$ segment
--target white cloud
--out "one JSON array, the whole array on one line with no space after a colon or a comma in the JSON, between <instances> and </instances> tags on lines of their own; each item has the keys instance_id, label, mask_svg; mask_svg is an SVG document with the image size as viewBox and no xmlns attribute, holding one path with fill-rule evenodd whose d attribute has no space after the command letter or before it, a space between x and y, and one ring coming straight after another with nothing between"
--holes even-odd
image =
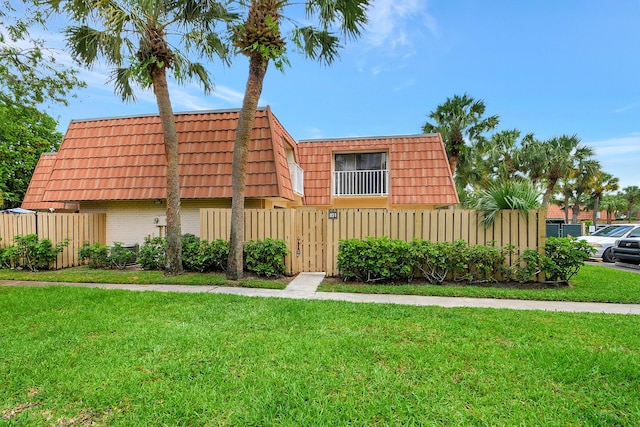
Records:
<instances>
[{"instance_id":1,"label":"white cloud","mask_svg":"<svg viewBox=\"0 0 640 427\"><path fill-rule=\"evenodd\" d=\"M385 46L392 49L411 46L414 33L421 32L425 27L432 35L437 36L439 31L437 22L433 16L428 13L427 8L428 2L421 0L376 0L369 12L369 22L367 26L367 41L375 47Z\"/></svg>"},{"instance_id":2,"label":"white cloud","mask_svg":"<svg viewBox=\"0 0 640 427\"><path fill-rule=\"evenodd\" d=\"M236 91L228 87L216 85L211 95L224 101L225 101L235 107L241 107L244 97L244 93Z\"/></svg>"},{"instance_id":3,"label":"white cloud","mask_svg":"<svg viewBox=\"0 0 640 427\"><path fill-rule=\"evenodd\" d=\"M585 144L594 148L598 156L616 156L636 153L636 154L640 155L640 135L630 135L630 136L614 138L603 140L587 142Z\"/></svg>"}]
</instances>

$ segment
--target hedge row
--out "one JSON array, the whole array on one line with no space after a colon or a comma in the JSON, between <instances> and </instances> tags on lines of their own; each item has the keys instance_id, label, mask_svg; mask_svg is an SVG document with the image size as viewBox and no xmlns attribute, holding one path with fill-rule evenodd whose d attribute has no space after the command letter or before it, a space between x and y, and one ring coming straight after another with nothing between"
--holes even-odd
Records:
<instances>
[{"instance_id":1,"label":"hedge row","mask_svg":"<svg viewBox=\"0 0 640 427\"><path fill-rule=\"evenodd\" d=\"M80 250L81 259L86 260L90 268L122 268L136 261L144 270L164 270L166 263L166 238L147 238L137 254L125 250L129 257L135 258L123 261L123 255L121 244L116 243L112 248L98 243L93 245L85 244ZM184 270L198 272L220 272L225 271L229 252L229 241L218 239L210 242L189 234L182 236L182 257ZM276 277L285 273L284 258L289 252L284 241L268 238L261 241L249 241L244 244L244 256L245 270L261 276L270 277Z\"/></svg>"},{"instance_id":2,"label":"hedge row","mask_svg":"<svg viewBox=\"0 0 640 427\"><path fill-rule=\"evenodd\" d=\"M564 238L549 238L544 248L546 253L542 255L535 250L525 250L511 266L508 262L517 248L511 244L500 249L492 244L488 246L477 245L471 246L462 240L435 243L425 240L415 239L411 242L383 237L377 238L369 237L365 240L353 239L343 240L339 242L338 265L340 277L346 281L377 282L410 282L416 280L423 280L432 284L440 284L446 281L477 283L515 280L521 282L535 281L539 273L544 272L549 281L568 281L582 266L585 258L591 255L593 250L587 242Z\"/></svg>"}]
</instances>

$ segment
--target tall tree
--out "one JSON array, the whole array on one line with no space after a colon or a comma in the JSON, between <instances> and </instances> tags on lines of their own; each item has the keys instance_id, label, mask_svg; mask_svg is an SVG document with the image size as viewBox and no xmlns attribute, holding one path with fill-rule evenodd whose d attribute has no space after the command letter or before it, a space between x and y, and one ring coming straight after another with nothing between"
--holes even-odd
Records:
<instances>
[{"instance_id":1,"label":"tall tree","mask_svg":"<svg viewBox=\"0 0 640 427\"><path fill-rule=\"evenodd\" d=\"M189 52L211 58L216 55L222 58L226 58L227 48L215 32L215 23L222 21L228 21L233 18L222 4L215 1L202 2L197 0L160 0L156 1L138 0L49 0L49 4L59 11L66 12L77 24L66 29L67 42L74 57L84 65L91 67L101 59L112 67L112 81L116 91L125 100L134 100L134 87L136 83L144 88L152 88L157 104L162 126L167 169L166 209L167 221L167 256L166 273L175 274L182 272L182 257L179 174L178 167L178 142L175 121L167 81L167 73L171 72L178 82L194 78L203 85L205 93L212 89L210 78L203 65L189 60ZM170 41L180 43L174 47Z\"/></svg>"},{"instance_id":2,"label":"tall tree","mask_svg":"<svg viewBox=\"0 0 640 427\"><path fill-rule=\"evenodd\" d=\"M627 186L622 191L622 195L627 203L627 211L626 213L628 221L633 219L635 213L637 218L638 207L640 207L640 187L636 186Z\"/></svg>"},{"instance_id":3,"label":"tall tree","mask_svg":"<svg viewBox=\"0 0 640 427\"><path fill-rule=\"evenodd\" d=\"M484 133L493 129L498 125L499 119L498 115L484 117L486 106L482 100L476 100L465 93L463 96L456 95L446 101L429 114L429 118L434 122L426 122L423 127L423 133L441 133L448 157L451 173L455 176L458 162L466 160L465 155L469 149L470 144L482 138Z\"/></svg>"},{"instance_id":4,"label":"tall tree","mask_svg":"<svg viewBox=\"0 0 640 427\"><path fill-rule=\"evenodd\" d=\"M46 15L38 8L25 2L17 8L10 1L4 0L0 7L0 90L4 103L13 103L17 105L34 106L51 102L56 103L67 104L67 98L78 88L86 85L77 78L77 70L64 66L56 61L56 51L46 44L46 40L35 35L40 33L46 34Z\"/></svg>"},{"instance_id":5,"label":"tall tree","mask_svg":"<svg viewBox=\"0 0 640 427\"><path fill-rule=\"evenodd\" d=\"M601 167L599 162L591 158L580 159L580 160L571 174L566 189L572 209L572 223L577 223L581 207L585 206L591 196L591 185L594 179L601 171Z\"/></svg>"},{"instance_id":6,"label":"tall tree","mask_svg":"<svg viewBox=\"0 0 640 427\"><path fill-rule=\"evenodd\" d=\"M580 139L575 135L564 135L547 140L542 143L543 149L538 152L538 155L544 156L545 163L544 174L544 178L546 182L546 190L543 197L542 205L546 206L555 190L558 179L570 177L580 161L584 160L593 156L595 152L591 147L580 145Z\"/></svg>"},{"instance_id":7,"label":"tall tree","mask_svg":"<svg viewBox=\"0 0 640 427\"><path fill-rule=\"evenodd\" d=\"M20 206L25 194L31 177L41 154L45 152L55 151L59 146L63 135L56 130L57 123L51 116L38 110L36 107L19 105L6 99L0 98L0 193L4 200L0 200L0 206L11 208Z\"/></svg>"},{"instance_id":8,"label":"tall tree","mask_svg":"<svg viewBox=\"0 0 640 427\"><path fill-rule=\"evenodd\" d=\"M533 139L533 134L528 134L520 138L521 132L516 129L499 131L492 135L490 139L486 139L474 144L473 151L476 171L482 171L483 178L477 182L482 188L487 188L489 183L496 181L505 181L527 177L525 172L527 159L523 155L523 147L525 142Z\"/></svg>"},{"instance_id":9,"label":"tall tree","mask_svg":"<svg viewBox=\"0 0 640 427\"><path fill-rule=\"evenodd\" d=\"M600 201L603 195L609 192L618 190L619 186L619 179L609 174L600 170L599 169L592 177L588 184L588 188L590 191L593 202L593 214L592 219L594 226L597 222L597 215L600 210Z\"/></svg>"},{"instance_id":10,"label":"tall tree","mask_svg":"<svg viewBox=\"0 0 640 427\"><path fill-rule=\"evenodd\" d=\"M269 62L273 60L277 68L282 68L287 62L286 55L286 42L280 28L286 6L295 3L285 0L250 0L244 23L235 27L233 31L234 45L239 52L249 58L249 71L244 98L239 118L234 147L232 181L233 188L231 229L227 276L231 281L243 277L244 209L246 169L249 142L257 108ZM337 58L341 37L350 38L359 36L366 21L366 10L370 0L306 0L304 4L308 22L317 21L316 25L295 26L291 38L294 44L309 58L330 64ZM244 1L237 1L240 6L244 5Z\"/></svg>"},{"instance_id":11,"label":"tall tree","mask_svg":"<svg viewBox=\"0 0 640 427\"><path fill-rule=\"evenodd\" d=\"M601 208L607 212L607 221L610 225L612 220L612 215L623 211L627 209L628 203L622 194L619 193L615 194L607 194L603 195L602 199L600 204Z\"/></svg>"}]
</instances>

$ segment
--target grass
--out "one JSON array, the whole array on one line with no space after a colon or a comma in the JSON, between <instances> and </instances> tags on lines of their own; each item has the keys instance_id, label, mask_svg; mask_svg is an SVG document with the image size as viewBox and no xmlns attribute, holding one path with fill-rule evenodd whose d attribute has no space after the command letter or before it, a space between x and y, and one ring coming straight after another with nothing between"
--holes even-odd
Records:
<instances>
[{"instance_id":1,"label":"grass","mask_svg":"<svg viewBox=\"0 0 640 427\"><path fill-rule=\"evenodd\" d=\"M204 274L194 273L186 273L176 276L166 276L161 271L128 270L111 270L93 269L83 266L52 271L46 271L32 272L25 270L0 269L0 280L38 281L49 282L90 283L135 284L170 284L189 285L240 286L257 288L282 289L286 287L288 280L277 280L259 279L252 277L235 282L226 280L225 275L209 273Z\"/></svg>"},{"instance_id":2,"label":"grass","mask_svg":"<svg viewBox=\"0 0 640 427\"><path fill-rule=\"evenodd\" d=\"M388 285L382 284L344 283L336 280L324 281L317 290L327 292L343 292L438 296L474 297L483 298L509 298L514 299L570 301L624 303L640 303L640 274L593 265L584 265L576 276L571 279L571 287L559 287L543 289L522 289L476 286L468 286L401 284Z\"/></svg>"},{"instance_id":3,"label":"grass","mask_svg":"<svg viewBox=\"0 0 640 427\"><path fill-rule=\"evenodd\" d=\"M129 426L134 425L236 426L359 425L501 425L602 426L640 424L640 341L638 316L557 313L482 309L454 309L241 297L225 295L132 292L68 287L0 287L0 424L28 426L53 425Z\"/></svg>"}]
</instances>

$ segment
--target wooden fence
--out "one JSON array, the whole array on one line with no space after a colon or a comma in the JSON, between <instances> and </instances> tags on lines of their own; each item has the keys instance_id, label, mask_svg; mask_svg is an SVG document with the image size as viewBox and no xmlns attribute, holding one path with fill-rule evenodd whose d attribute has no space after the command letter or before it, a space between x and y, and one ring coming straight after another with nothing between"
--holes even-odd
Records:
<instances>
[{"instance_id":1,"label":"wooden fence","mask_svg":"<svg viewBox=\"0 0 640 427\"><path fill-rule=\"evenodd\" d=\"M485 245L495 242L496 246L516 245L519 253L527 249L542 251L546 237L546 210L532 211L526 217L517 211L503 211L498 214L493 225L485 228L482 222L482 212L469 210L396 210L374 209L299 209L295 210L283 209L266 210L260 209L246 209L245 214L245 240L262 239L268 237L281 239L286 242L291 252L286 261L287 269L290 273L324 271L329 276L338 275L337 258L339 241L344 239L386 236L407 241L417 238L435 242L463 240L472 245ZM219 238L228 239L230 229L231 213L230 209L201 209L201 238L207 240Z\"/></svg>"},{"instance_id":2,"label":"wooden fence","mask_svg":"<svg viewBox=\"0 0 640 427\"><path fill-rule=\"evenodd\" d=\"M18 235L37 234L40 239L49 239L54 244L69 239L69 245L59 254L53 267L57 269L80 265L78 253L79 249L86 240L91 244L98 242L106 244L106 214L58 213L40 213L34 214L0 214L0 248L14 244L14 237Z\"/></svg>"}]
</instances>

